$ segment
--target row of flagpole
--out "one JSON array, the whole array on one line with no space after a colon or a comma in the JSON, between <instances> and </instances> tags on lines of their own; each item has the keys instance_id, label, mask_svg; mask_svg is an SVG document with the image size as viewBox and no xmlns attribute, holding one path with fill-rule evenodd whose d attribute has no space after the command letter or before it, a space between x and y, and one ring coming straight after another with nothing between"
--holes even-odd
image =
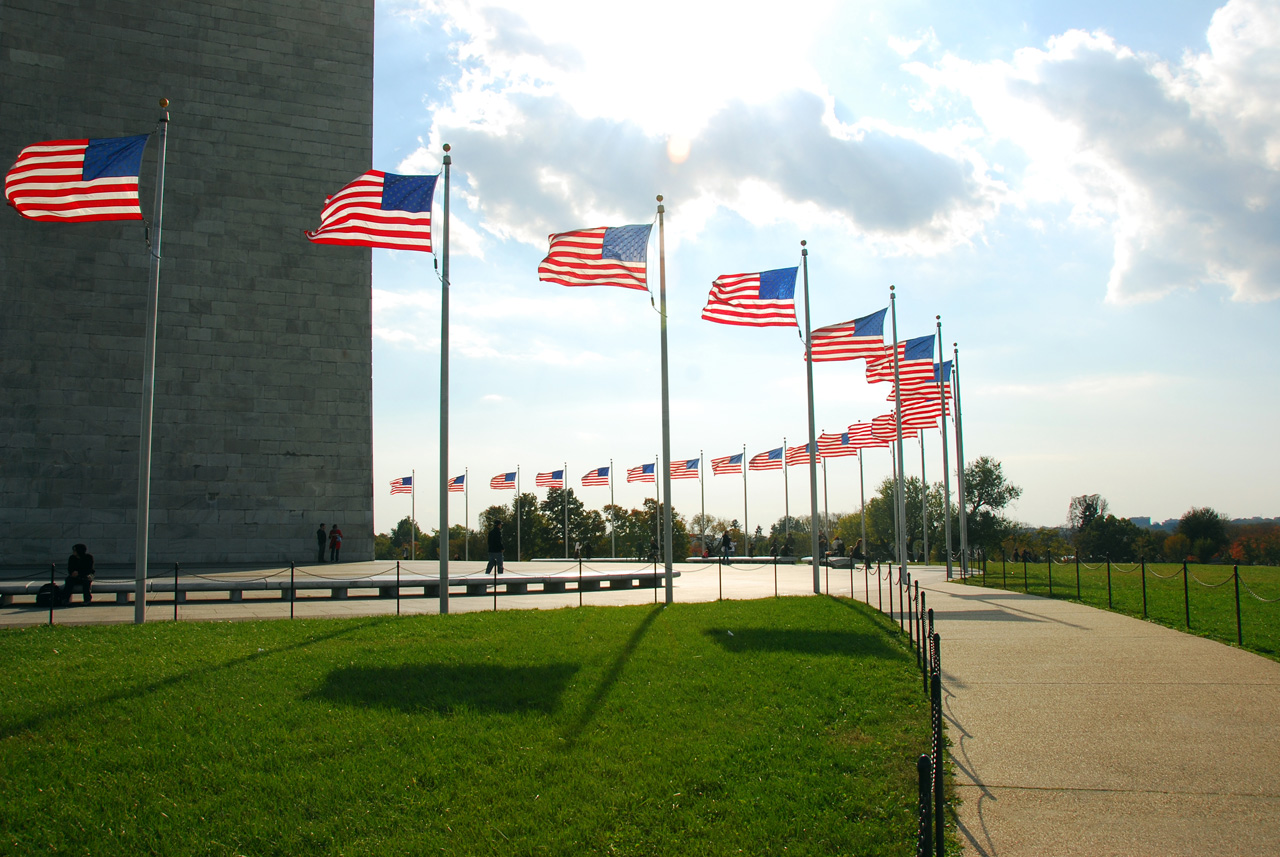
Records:
<instances>
[{"instance_id":1,"label":"row of flagpole","mask_svg":"<svg viewBox=\"0 0 1280 857\"><path fill-rule=\"evenodd\" d=\"M5 197L25 218L70 221L142 218L137 202L137 173L145 138L113 140L53 141L26 147L5 179ZM305 234L314 243L433 251L430 223L436 176L400 176L370 169L326 200L319 229ZM570 286L609 285L648 291L646 249L651 225L578 230L551 236L551 249L539 268L539 279ZM153 228L147 228L150 270L141 402L135 576L135 623L145 622L145 582L148 559L150 473L165 160L169 116L167 99L160 100L163 113L157 125L159 151ZM723 323L773 325L794 323L795 268L744 275L727 275L717 279L702 317ZM444 182L440 259L441 300L439 521L446 548L439 551L439 612L449 612L448 496L449 441L450 145L443 145L442 170ZM666 604L673 602L670 426L665 259L665 205L657 195L662 456L660 507ZM803 287L811 521L818 521L813 365L814 332L811 325L807 245L801 240ZM891 285L896 446L896 539L899 562L906 560L902 398L895 291ZM105 174L123 178L108 201L89 175L89 150L106 143L136 146L136 166ZM953 364L956 417L957 466L962 567L967 567L967 530L957 351ZM81 181L62 181L51 191L38 162L69 158L67 144L78 144ZM820 592L818 527L810 532L814 593ZM939 371L939 391L942 398L944 469L946 473L945 384ZM743 285L754 282L754 300L740 301ZM746 460L744 446L744 528L747 524ZM517 487L517 551L519 555L520 523ZM567 496L565 492L565 541L568 554ZM66 205L49 207L50 195ZM947 529L951 524L947 489ZM941 353L940 319L936 342ZM948 569L950 573L950 535L948 531Z\"/></svg>"}]
</instances>

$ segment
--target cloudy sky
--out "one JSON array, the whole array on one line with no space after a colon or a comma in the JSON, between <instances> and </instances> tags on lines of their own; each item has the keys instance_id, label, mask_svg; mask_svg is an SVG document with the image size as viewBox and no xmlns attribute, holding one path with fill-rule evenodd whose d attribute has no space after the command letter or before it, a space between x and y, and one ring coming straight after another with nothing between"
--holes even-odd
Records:
<instances>
[{"instance_id":1,"label":"cloudy sky","mask_svg":"<svg viewBox=\"0 0 1280 857\"><path fill-rule=\"evenodd\" d=\"M657 194L665 195L672 457L710 457L804 442L807 431L803 346L796 330L731 327L701 321L700 312L716 275L797 265L807 240L813 326L851 319L884 307L895 285L901 338L930 335L940 314L947 353L959 344L966 457L995 456L1023 492L1012 516L1034 526L1063 523L1072 495L1101 492L1117 514L1165 519L1204 504L1236 517L1280 515L1276 330L1280 311L1280 5L1262 0L1134 2L857 2L604 4L379 0L377 4L374 167L397 173L436 173L443 143L452 145L450 474L470 474L470 516L512 495L487 488L491 476L519 465L528 491L537 472L567 466L574 490L596 509L608 501L608 488L581 488L580 476L611 461L619 474L660 454L659 317L646 293L616 289L565 289L536 279L550 232L655 221ZM389 496L389 480L416 472L419 522L437 525L440 283L432 255L374 250L375 527L384 532L410 511L406 495ZM816 426L832 432L887 411L885 387L865 384L861 362L815 366ZM784 513L783 475L775 472L749 476L749 523L767 525ZM859 508L857 459L830 461L826 488L831 512ZM709 515L742 517L742 479L707 476L704 498ZM698 483L680 480L672 489L676 510L691 515L701 507ZM807 468L791 471L791 513L808 512ZM941 480L941 440L938 431L925 434L926 476ZM868 487L890 473L887 451L868 451L864 465ZM637 507L654 489L616 479L616 502ZM648 252L653 300L658 298L657 228ZM906 473L919 475L921 447L909 441ZM453 495L451 521L462 520L462 496Z\"/></svg>"}]
</instances>

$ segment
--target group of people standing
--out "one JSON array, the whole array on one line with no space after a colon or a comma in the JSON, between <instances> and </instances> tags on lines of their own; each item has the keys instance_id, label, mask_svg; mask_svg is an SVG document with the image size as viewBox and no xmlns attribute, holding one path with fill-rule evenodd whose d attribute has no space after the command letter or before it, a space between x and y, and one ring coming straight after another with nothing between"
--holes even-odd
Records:
<instances>
[{"instance_id":1,"label":"group of people standing","mask_svg":"<svg viewBox=\"0 0 1280 857\"><path fill-rule=\"evenodd\" d=\"M325 563L325 550L327 545L329 552L329 562L339 562L343 536L342 532L337 524L333 524L330 530L326 533L325 526L322 522L316 532L317 550L317 563Z\"/></svg>"}]
</instances>

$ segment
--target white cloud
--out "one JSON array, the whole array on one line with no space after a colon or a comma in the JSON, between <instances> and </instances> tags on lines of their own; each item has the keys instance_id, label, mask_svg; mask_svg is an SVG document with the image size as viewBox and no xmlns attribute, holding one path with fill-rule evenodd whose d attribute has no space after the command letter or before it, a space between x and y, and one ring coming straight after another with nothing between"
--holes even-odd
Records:
<instances>
[{"instance_id":1,"label":"white cloud","mask_svg":"<svg viewBox=\"0 0 1280 857\"><path fill-rule=\"evenodd\" d=\"M994 142L1007 139L1021 148L1030 160L1014 188L1026 203L1067 203L1077 223L1111 230L1115 253L1106 292L1110 301L1156 298L1173 290L1210 285L1226 286L1236 300L1257 301L1280 298L1280 220L1272 210L1280 196L1280 6L1255 0L1232 0L1215 14L1208 32L1209 51L1170 63L1131 51L1103 33L1069 32L1050 40L1044 49L1020 49L1010 62L972 63L950 55L935 65L911 64L906 67L932 86L938 99L953 91L967 98Z\"/></svg>"}]
</instances>

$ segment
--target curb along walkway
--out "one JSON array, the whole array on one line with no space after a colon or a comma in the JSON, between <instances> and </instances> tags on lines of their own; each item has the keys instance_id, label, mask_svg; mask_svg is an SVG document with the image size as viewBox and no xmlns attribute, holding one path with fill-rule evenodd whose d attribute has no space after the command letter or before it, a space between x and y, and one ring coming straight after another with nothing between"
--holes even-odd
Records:
<instances>
[{"instance_id":1,"label":"curb along walkway","mask_svg":"<svg viewBox=\"0 0 1280 857\"><path fill-rule=\"evenodd\" d=\"M1006 857L1018 855L1161 855L1280 855L1280 664L1238 649L1139 620L1069 602L945 582L945 572L912 571L933 610L941 642L944 706L960 805L958 815L967 854Z\"/></svg>"}]
</instances>

